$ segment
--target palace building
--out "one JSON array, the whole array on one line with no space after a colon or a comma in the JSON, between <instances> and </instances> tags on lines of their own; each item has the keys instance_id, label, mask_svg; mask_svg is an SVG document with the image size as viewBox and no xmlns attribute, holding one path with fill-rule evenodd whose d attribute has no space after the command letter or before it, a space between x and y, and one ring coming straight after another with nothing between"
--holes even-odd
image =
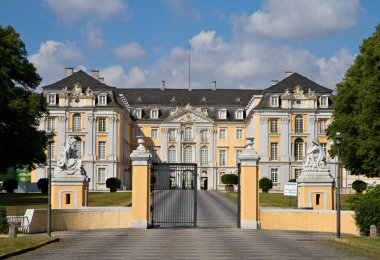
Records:
<instances>
[{"instance_id":1,"label":"palace building","mask_svg":"<svg viewBox=\"0 0 380 260\"><path fill-rule=\"evenodd\" d=\"M93 70L91 76L82 71L74 72L72 68L66 68L66 77L58 82L43 87L43 94L47 97L49 115L42 119L40 128L57 134L51 150L53 168L57 161L57 157L62 145L72 136L77 140L78 157L82 159L87 176L91 178L89 190L106 190L105 180L111 177L120 177L124 189L131 189L131 165L130 154L137 146L137 137L142 136L154 162L174 162L197 163L198 175L198 189L223 190L224 186L220 181L222 174L237 173L238 156L245 147L247 137L253 137L255 149L261 157L259 165L260 176L272 179L275 190L282 190L285 182L297 178L300 174L308 143L316 138L327 151L330 145L325 131L332 118L333 107L332 90L322 86L297 73L286 72L283 80L275 81L266 89L218 89L214 80L209 89L173 89L165 87L165 80L156 88L142 88L136 89L125 86L112 87L105 84L103 79L99 77L99 70ZM32 182L47 176L48 167L40 166L32 173ZM327 154L327 163L334 177L337 162Z\"/></svg>"}]
</instances>

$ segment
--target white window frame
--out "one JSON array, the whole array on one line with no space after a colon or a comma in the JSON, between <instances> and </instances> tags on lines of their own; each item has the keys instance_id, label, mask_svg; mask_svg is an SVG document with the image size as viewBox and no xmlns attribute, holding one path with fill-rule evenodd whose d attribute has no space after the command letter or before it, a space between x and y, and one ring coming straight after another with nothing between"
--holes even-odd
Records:
<instances>
[{"instance_id":1,"label":"white window frame","mask_svg":"<svg viewBox=\"0 0 380 260\"><path fill-rule=\"evenodd\" d=\"M295 129L294 127L295 133L303 133L304 131L303 122L304 124L303 116L301 115L296 115L295 118Z\"/></svg>"},{"instance_id":2,"label":"white window frame","mask_svg":"<svg viewBox=\"0 0 380 260\"><path fill-rule=\"evenodd\" d=\"M99 141L98 144L98 154L99 160L105 160L106 158L106 141Z\"/></svg>"},{"instance_id":3,"label":"white window frame","mask_svg":"<svg viewBox=\"0 0 380 260\"><path fill-rule=\"evenodd\" d=\"M208 148L207 146L203 146L202 148L201 146L201 158L200 158L201 160L200 165L203 166L208 164Z\"/></svg>"},{"instance_id":4,"label":"white window frame","mask_svg":"<svg viewBox=\"0 0 380 260\"><path fill-rule=\"evenodd\" d=\"M158 128L151 128L151 138L154 139L158 139Z\"/></svg>"},{"instance_id":5,"label":"white window frame","mask_svg":"<svg viewBox=\"0 0 380 260\"><path fill-rule=\"evenodd\" d=\"M271 96L270 101L270 106L273 107L279 107L279 96Z\"/></svg>"},{"instance_id":6,"label":"white window frame","mask_svg":"<svg viewBox=\"0 0 380 260\"><path fill-rule=\"evenodd\" d=\"M204 129L203 128L200 132L201 136L201 141L208 141L208 130Z\"/></svg>"},{"instance_id":7,"label":"white window frame","mask_svg":"<svg viewBox=\"0 0 380 260\"><path fill-rule=\"evenodd\" d=\"M303 141L301 142L295 142L293 143L294 147L293 151L294 155L294 160L297 161L302 161L304 156L304 148L305 144L303 140L304 139L299 139ZM298 140L297 138L295 141ZM295 145L297 144L298 146Z\"/></svg>"},{"instance_id":8,"label":"white window frame","mask_svg":"<svg viewBox=\"0 0 380 260\"><path fill-rule=\"evenodd\" d=\"M278 142L271 142L270 145L270 155L269 160L272 161L277 161L278 159Z\"/></svg>"},{"instance_id":9,"label":"white window frame","mask_svg":"<svg viewBox=\"0 0 380 260\"><path fill-rule=\"evenodd\" d=\"M57 94L47 94L47 103L51 105L56 105L57 101L56 103L57 99Z\"/></svg>"},{"instance_id":10,"label":"white window frame","mask_svg":"<svg viewBox=\"0 0 380 260\"><path fill-rule=\"evenodd\" d=\"M82 158L82 157L84 153L84 141L82 141L82 139L76 141L77 156L78 158ZM79 150L78 148L79 146Z\"/></svg>"},{"instance_id":11,"label":"white window frame","mask_svg":"<svg viewBox=\"0 0 380 260\"><path fill-rule=\"evenodd\" d=\"M328 107L328 96L320 96L319 100L320 102L320 107Z\"/></svg>"},{"instance_id":12,"label":"white window frame","mask_svg":"<svg viewBox=\"0 0 380 260\"><path fill-rule=\"evenodd\" d=\"M178 160L176 160L177 154L176 155L177 151L175 146L170 146L168 150L168 162L170 163L174 163Z\"/></svg>"},{"instance_id":13,"label":"white window frame","mask_svg":"<svg viewBox=\"0 0 380 260\"><path fill-rule=\"evenodd\" d=\"M184 140L187 141L191 141L192 139L192 128L190 127L185 127Z\"/></svg>"},{"instance_id":14,"label":"white window frame","mask_svg":"<svg viewBox=\"0 0 380 260\"><path fill-rule=\"evenodd\" d=\"M106 130L106 118L99 118L98 121L98 132L106 132L107 128Z\"/></svg>"},{"instance_id":15,"label":"white window frame","mask_svg":"<svg viewBox=\"0 0 380 260\"><path fill-rule=\"evenodd\" d=\"M236 164L240 163L239 162L239 157L241 153L243 150L244 149L237 149L235 152L235 156Z\"/></svg>"},{"instance_id":16,"label":"white window frame","mask_svg":"<svg viewBox=\"0 0 380 260\"><path fill-rule=\"evenodd\" d=\"M237 110L235 113L235 118L238 119L244 119L244 110Z\"/></svg>"},{"instance_id":17,"label":"white window frame","mask_svg":"<svg viewBox=\"0 0 380 260\"><path fill-rule=\"evenodd\" d=\"M47 160L48 159L50 158L49 156L51 156L52 161L53 160L55 159L55 142L53 142L50 144L48 156Z\"/></svg>"},{"instance_id":18,"label":"white window frame","mask_svg":"<svg viewBox=\"0 0 380 260\"><path fill-rule=\"evenodd\" d=\"M159 115L159 110L157 109L152 109L151 112L151 116L150 114L151 118L152 119L158 119Z\"/></svg>"},{"instance_id":19,"label":"white window frame","mask_svg":"<svg viewBox=\"0 0 380 260\"><path fill-rule=\"evenodd\" d=\"M279 168L270 168L270 178L272 182L273 183L275 184L279 183Z\"/></svg>"},{"instance_id":20,"label":"white window frame","mask_svg":"<svg viewBox=\"0 0 380 260\"><path fill-rule=\"evenodd\" d=\"M227 150L225 149L220 149L219 152L219 164L220 166L224 166L227 165Z\"/></svg>"},{"instance_id":21,"label":"white window frame","mask_svg":"<svg viewBox=\"0 0 380 260\"><path fill-rule=\"evenodd\" d=\"M168 137L169 141L174 142L176 139L176 129L169 129L168 132Z\"/></svg>"},{"instance_id":22,"label":"white window frame","mask_svg":"<svg viewBox=\"0 0 380 260\"><path fill-rule=\"evenodd\" d=\"M106 167L98 167L97 170L97 183L100 184L105 184L107 179L106 176L107 178L107 172ZM102 177L101 175L102 173Z\"/></svg>"},{"instance_id":23,"label":"white window frame","mask_svg":"<svg viewBox=\"0 0 380 260\"><path fill-rule=\"evenodd\" d=\"M269 128L270 126L269 132L272 133L278 133L278 119L274 118L273 118L269 120Z\"/></svg>"},{"instance_id":24,"label":"white window frame","mask_svg":"<svg viewBox=\"0 0 380 260\"><path fill-rule=\"evenodd\" d=\"M82 130L82 117L80 113L76 113L74 114L73 115L72 120L72 124L73 132L81 132Z\"/></svg>"},{"instance_id":25,"label":"white window frame","mask_svg":"<svg viewBox=\"0 0 380 260\"><path fill-rule=\"evenodd\" d=\"M136 108L134 112L134 114L137 119L141 119L142 117L142 109L140 108Z\"/></svg>"},{"instance_id":26,"label":"white window frame","mask_svg":"<svg viewBox=\"0 0 380 260\"><path fill-rule=\"evenodd\" d=\"M191 163L193 162L193 158L192 151L193 150L191 146L186 146L184 149L184 163Z\"/></svg>"},{"instance_id":27,"label":"white window frame","mask_svg":"<svg viewBox=\"0 0 380 260\"><path fill-rule=\"evenodd\" d=\"M236 139L240 140L243 139L243 129L236 129Z\"/></svg>"},{"instance_id":28,"label":"white window frame","mask_svg":"<svg viewBox=\"0 0 380 260\"><path fill-rule=\"evenodd\" d=\"M47 131L50 132L55 132L55 118L53 117L49 117L47 121Z\"/></svg>"},{"instance_id":29,"label":"white window frame","mask_svg":"<svg viewBox=\"0 0 380 260\"><path fill-rule=\"evenodd\" d=\"M326 133L327 125L327 119L319 119L319 134L324 134Z\"/></svg>"},{"instance_id":30,"label":"white window frame","mask_svg":"<svg viewBox=\"0 0 380 260\"><path fill-rule=\"evenodd\" d=\"M220 109L218 112L218 118L223 120L226 119L227 119L227 109Z\"/></svg>"},{"instance_id":31,"label":"white window frame","mask_svg":"<svg viewBox=\"0 0 380 260\"><path fill-rule=\"evenodd\" d=\"M225 140L227 137L227 129L225 128L220 128L219 131L219 139L221 140Z\"/></svg>"},{"instance_id":32,"label":"white window frame","mask_svg":"<svg viewBox=\"0 0 380 260\"><path fill-rule=\"evenodd\" d=\"M106 106L107 104L107 94L102 93L104 94L99 94L98 97L98 105L101 106Z\"/></svg>"},{"instance_id":33,"label":"white window frame","mask_svg":"<svg viewBox=\"0 0 380 260\"><path fill-rule=\"evenodd\" d=\"M302 170L301 168L295 168L294 171L294 178L297 179L301 176Z\"/></svg>"}]
</instances>

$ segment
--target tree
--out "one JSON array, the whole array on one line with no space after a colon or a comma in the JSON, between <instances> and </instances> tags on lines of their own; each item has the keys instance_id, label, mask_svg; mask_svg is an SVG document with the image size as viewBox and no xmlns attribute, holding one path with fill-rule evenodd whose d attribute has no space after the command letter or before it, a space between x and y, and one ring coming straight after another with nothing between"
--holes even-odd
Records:
<instances>
[{"instance_id":1,"label":"tree","mask_svg":"<svg viewBox=\"0 0 380 260\"><path fill-rule=\"evenodd\" d=\"M106 187L110 189L110 192L116 192L117 189L120 189L121 185L121 183L120 179L112 177L113 178L108 178L106 181Z\"/></svg>"},{"instance_id":2,"label":"tree","mask_svg":"<svg viewBox=\"0 0 380 260\"><path fill-rule=\"evenodd\" d=\"M4 28L0 26L0 138L1 142L0 149L0 172L4 173L5 168L45 162L46 158L44 151L46 144L45 132L37 130L39 120L46 112L46 101L42 94L34 92L41 80L33 64L28 61L25 46L20 38L18 33L10 26Z\"/></svg>"},{"instance_id":3,"label":"tree","mask_svg":"<svg viewBox=\"0 0 380 260\"><path fill-rule=\"evenodd\" d=\"M273 183L269 178L265 177L264 177L259 180L259 188L262 189L263 192L268 193L269 190L272 189L273 185Z\"/></svg>"},{"instance_id":4,"label":"tree","mask_svg":"<svg viewBox=\"0 0 380 260\"><path fill-rule=\"evenodd\" d=\"M367 183L361 180L355 180L352 184L352 189L354 189L355 190L357 194L361 194L365 189L366 191L367 185Z\"/></svg>"},{"instance_id":5,"label":"tree","mask_svg":"<svg viewBox=\"0 0 380 260\"><path fill-rule=\"evenodd\" d=\"M13 193L14 190L18 188L18 181L13 179L8 179L3 182L3 187L7 192L8 193Z\"/></svg>"},{"instance_id":6,"label":"tree","mask_svg":"<svg viewBox=\"0 0 380 260\"><path fill-rule=\"evenodd\" d=\"M48 191L49 183L49 179L47 178L42 178L38 180L37 185L38 189L42 190L41 191L41 193L47 193Z\"/></svg>"},{"instance_id":7,"label":"tree","mask_svg":"<svg viewBox=\"0 0 380 260\"><path fill-rule=\"evenodd\" d=\"M221 180L223 184L231 186L233 185L237 185L238 183L238 176L235 174L224 174L223 176L222 174Z\"/></svg>"},{"instance_id":8,"label":"tree","mask_svg":"<svg viewBox=\"0 0 380 260\"><path fill-rule=\"evenodd\" d=\"M368 177L380 177L380 73L380 23L372 36L364 40L360 48L360 53L346 73L342 81L337 86L337 93L335 99L335 110L333 114L334 119L327 129L327 134L329 138L335 140L336 132L341 132L342 142L340 150L341 158L345 166L353 175L364 175ZM337 154L337 147L334 145L330 151L333 156Z\"/></svg>"}]
</instances>

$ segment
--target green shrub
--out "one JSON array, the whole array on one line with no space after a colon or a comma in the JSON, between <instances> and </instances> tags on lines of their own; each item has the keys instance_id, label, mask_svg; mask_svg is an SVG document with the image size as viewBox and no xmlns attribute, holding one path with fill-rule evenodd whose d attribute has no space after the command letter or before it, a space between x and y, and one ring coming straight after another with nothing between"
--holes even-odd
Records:
<instances>
[{"instance_id":1,"label":"green shrub","mask_svg":"<svg viewBox=\"0 0 380 260\"><path fill-rule=\"evenodd\" d=\"M48 178L42 178L38 180L37 185L38 189L40 189L42 193L47 193L48 191L48 186L49 182Z\"/></svg>"},{"instance_id":2,"label":"green shrub","mask_svg":"<svg viewBox=\"0 0 380 260\"><path fill-rule=\"evenodd\" d=\"M369 188L367 194L359 194L348 199L349 204L351 209L354 210L355 214L354 218L359 229L361 234L365 235L369 235L370 227L373 224L377 226L378 232L380 232L380 185L376 185L376 186Z\"/></svg>"},{"instance_id":3,"label":"green shrub","mask_svg":"<svg viewBox=\"0 0 380 260\"><path fill-rule=\"evenodd\" d=\"M238 184L238 176L235 174L226 174L222 175L221 179L222 183L226 185L231 185L229 186L236 184L234 185Z\"/></svg>"},{"instance_id":4,"label":"green shrub","mask_svg":"<svg viewBox=\"0 0 380 260\"><path fill-rule=\"evenodd\" d=\"M259 184L259 188L263 190L261 191L268 193L269 190L272 189L273 185L272 181L266 177L264 177L260 179Z\"/></svg>"},{"instance_id":5,"label":"green shrub","mask_svg":"<svg viewBox=\"0 0 380 260\"><path fill-rule=\"evenodd\" d=\"M291 179L287 182L296 182L296 179Z\"/></svg>"},{"instance_id":6,"label":"green shrub","mask_svg":"<svg viewBox=\"0 0 380 260\"><path fill-rule=\"evenodd\" d=\"M4 188L7 192L8 193L13 193L14 190L18 188L18 181L13 179L8 179L3 182L3 190Z\"/></svg>"},{"instance_id":7,"label":"green shrub","mask_svg":"<svg viewBox=\"0 0 380 260\"><path fill-rule=\"evenodd\" d=\"M363 191L367 189L367 183L361 180L356 180L352 183L352 187L356 192L357 194L361 194Z\"/></svg>"},{"instance_id":8,"label":"green shrub","mask_svg":"<svg viewBox=\"0 0 380 260\"><path fill-rule=\"evenodd\" d=\"M4 207L0 207L0 233L6 234L8 232L8 228L7 217L6 219L7 214L6 209Z\"/></svg>"},{"instance_id":9,"label":"green shrub","mask_svg":"<svg viewBox=\"0 0 380 260\"><path fill-rule=\"evenodd\" d=\"M110 192L116 192L117 189L120 189L121 185L121 183L120 179L112 177L113 178L108 178L106 181L106 187L110 189Z\"/></svg>"}]
</instances>

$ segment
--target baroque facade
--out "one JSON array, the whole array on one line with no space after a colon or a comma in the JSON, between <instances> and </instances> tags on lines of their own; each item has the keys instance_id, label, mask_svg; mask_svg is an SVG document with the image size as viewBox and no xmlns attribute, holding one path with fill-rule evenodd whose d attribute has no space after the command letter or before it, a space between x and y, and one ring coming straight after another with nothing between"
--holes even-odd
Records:
<instances>
[{"instance_id":1,"label":"baroque facade","mask_svg":"<svg viewBox=\"0 0 380 260\"><path fill-rule=\"evenodd\" d=\"M66 68L66 78L43 88L43 92L47 99L49 114L41 121L40 129L56 132L55 143L52 148L52 166L56 165L57 155L61 146L68 138L73 137L77 140L78 155L83 161L84 169L91 180L89 190L105 190L105 180L110 177L117 177L121 179L125 189L131 189L130 154L137 146L137 137L142 136L154 162L190 162L198 164L198 189L220 190L225 188L220 180L222 175L228 173L237 173L238 156L245 147L247 137L255 137L254 145L260 156L260 176L272 179L275 189L282 190L285 182L300 175L302 163L306 155L307 143L316 138L327 151L330 145L325 132L327 125L331 122L333 109L332 90L324 87L297 73L286 72L282 81L272 81L272 85L265 89L217 89L215 80L209 89L166 89L164 80L158 88L118 88L105 85L99 75L99 71L93 70L91 76L82 71L75 72L70 68ZM39 167L33 174L34 182L47 175L47 167ZM334 177L336 169L336 161L327 155L327 163L331 168Z\"/></svg>"}]
</instances>

